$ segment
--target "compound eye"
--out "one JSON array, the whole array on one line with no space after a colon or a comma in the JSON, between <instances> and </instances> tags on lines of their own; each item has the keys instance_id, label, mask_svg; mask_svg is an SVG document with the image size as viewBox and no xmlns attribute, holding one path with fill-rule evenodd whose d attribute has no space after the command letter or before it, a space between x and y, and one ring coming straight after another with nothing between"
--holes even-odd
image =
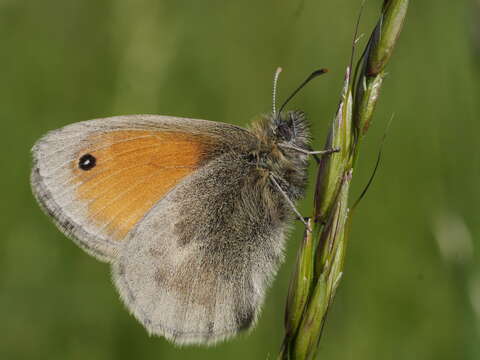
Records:
<instances>
[{"instance_id":1,"label":"compound eye","mask_svg":"<svg viewBox=\"0 0 480 360\"><path fill-rule=\"evenodd\" d=\"M251 153L246 156L246 160L251 163L255 163L257 160L257 156L255 154Z\"/></svg>"},{"instance_id":2,"label":"compound eye","mask_svg":"<svg viewBox=\"0 0 480 360\"><path fill-rule=\"evenodd\" d=\"M291 138L291 120L289 121L287 123L287 121L280 123L278 127L278 133L283 140L289 141Z\"/></svg>"}]
</instances>

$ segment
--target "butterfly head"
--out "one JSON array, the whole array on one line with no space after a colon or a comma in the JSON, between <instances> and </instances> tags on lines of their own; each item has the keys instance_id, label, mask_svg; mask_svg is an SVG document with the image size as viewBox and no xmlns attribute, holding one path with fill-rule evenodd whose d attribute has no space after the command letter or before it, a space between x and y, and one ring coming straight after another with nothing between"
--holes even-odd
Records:
<instances>
[{"instance_id":1,"label":"butterfly head","mask_svg":"<svg viewBox=\"0 0 480 360\"><path fill-rule=\"evenodd\" d=\"M256 145L248 153L247 160L258 168L265 170L265 175L270 174L284 182L287 188L286 190L290 197L295 200L302 197L306 179L307 155L298 149L307 150L309 147L309 130L305 114L300 111L288 111L277 114L273 114L264 115L252 123L251 130L257 139Z\"/></svg>"},{"instance_id":2,"label":"butterfly head","mask_svg":"<svg viewBox=\"0 0 480 360\"><path fill-rule=\"evenodd\" d=\"M328 70L323 68L315 71L308 76L290 95L283 103L278 111L276 108L276 96L278 79L282 69L278 68L275 73L273 88L273 109L271 114L267 118L267 122L269 126L268 136L278 145L285 148L297 148L297 152L296 157L304 158L303 154L299 154L302 150L309 151L309 133L305 115L302 111L284 111L286 106L292 98L312 80L319 76L328 72Z\"/></svg>"},{"instance_id":3,"label":"butterfly head","mask_svg":"<svg viewBox=\"0 0 480 360\"><path fill-rule=\"evenodd\" d=\"M272 133L275 142L281 146L283 144L290 144L303 149L308 150L309 135L308 126L304 112L300 111L288 111L277 114L272 114L270 120Z\"/></svg>"},{"instance_id":4,"label":"butterfly head","mask_svg":"<svg viewBox=\"0 0 480 360\"><path fill-rule=\"evenodd\" d=\"M278 68L275 73L273 88L273 108L271 114L263 116L252 124L252 131L258 139L258 148L248 154L249 161L256 163L258 167L266 169L267 173L282 181L286 186L288 195L294 200L302 197L306 182L307 154L310 149L309 144L310 139L307 121L304 113L300 111L284 111L287 104L305 85L318 76L327 73L328 69L320 69L313 72L294 90L277 111L276 102L277 82L282 69Z\"/></svg>"}]
</instances>

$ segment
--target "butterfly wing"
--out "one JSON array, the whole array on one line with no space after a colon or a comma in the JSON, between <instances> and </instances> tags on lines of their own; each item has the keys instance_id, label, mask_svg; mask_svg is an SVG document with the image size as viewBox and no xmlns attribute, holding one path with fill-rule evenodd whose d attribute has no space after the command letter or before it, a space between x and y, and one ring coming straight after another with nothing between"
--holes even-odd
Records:
<instances>
[{"instance_id":1,"label":"butterfly wing","mask_svg":"<svg viewBox=\"0 0 480 360\"><path fill-rule=\"evenodd\" d=\"M128 233L156 203L184 178L205 164L231 142L227 134L247 132L242 129L231 125L209 121L148 115L134 115L92 120L73 124L49 133L38 141L33 148L33 167L31 178L33 192L42 207L54 220L57 225L67 236L71 237L89 253L102 260L111 261L115 258Z\"/></svg>"},{"instance_id":2,"label":"butterfly wing","mask_svg":"<svg viewBox=\"0 0 480 360\"><path fill-rule=\"evenodd\" d=\"M246 160L244 149L254 149L257 140L250 132L231 125L199 120L143 115L100 119L74 124L47 134L33 148L34 164L31 179L34 194L46 212L53 217L60 229L72 238L89 253L112 263L115 283L125 304L151 333L164 336L178 344L195 343L213 343L229 337L254 323L264 298L264 291L275 273L282 256L286 209L278 194L269 187L268 175Z\"/></svg>"},{"instance_id":3,"label":"butterfly wing","mask_svg":"<svg viewBox=\"0 0 480 360\"><path fill-rule=\"evenodd\" d=\"M282 257L286 210L278 194L269 187L268 176L263 176L259 170L234 153L227 153L215 159L182 182L153 208L129 235L118 261L113 266L115 283L126 305L151 334L161 335L178 344L211 344L230 337L254 323L264 298L264 292L276 271Z\"/></svg>"}]
</instances>

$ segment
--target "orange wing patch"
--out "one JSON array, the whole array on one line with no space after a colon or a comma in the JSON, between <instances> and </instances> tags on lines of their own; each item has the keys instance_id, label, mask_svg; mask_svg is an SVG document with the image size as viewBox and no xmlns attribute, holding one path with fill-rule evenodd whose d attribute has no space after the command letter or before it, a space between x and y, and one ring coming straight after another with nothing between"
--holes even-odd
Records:
<instances>
[{"instance_id":1,"label":"orange wing patch","mask_svg":"<svg viewBox=\"0 0 480 360\"><path fill-rule=\"evenodd\" d=\"M116 240L122 240L126 235L155 203L159 200L183 178L199 167L212 151L215 144L214 140L205 136L173 132L136 130L121 130L112 132L93 135L88 139L88 146L80 152L73 165L78 198L88 203L88 217ZM85 154L90 154L88 166L81 168L79 162Z\"/></svg>"}]
</instances>

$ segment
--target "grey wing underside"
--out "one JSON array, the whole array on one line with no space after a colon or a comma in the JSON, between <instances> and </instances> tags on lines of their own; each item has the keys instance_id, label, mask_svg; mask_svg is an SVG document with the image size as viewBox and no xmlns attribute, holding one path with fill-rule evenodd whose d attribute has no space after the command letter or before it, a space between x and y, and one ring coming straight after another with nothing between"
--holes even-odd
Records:
<instances>
[{"instance_id":1,"label":"grey wing underside","mask_svg":"<svg viewBox=\"0 0 480 360\"><path fill-rule=\"evenodd\" d=\"M125 304L150 333L163 336L179 344L197 343L210 344L225 339L250 326L255 322L264 297L265 289L272 278L282 257L284 224L275 213L275 197L264 198L268 193L252 182L252 168L241 161L234 152L228 151L185 178L150 210L122 242L115 242L91 224L82 204L75 200L74 188L68 184L72 162L90 134L97 132L132 129L145 130L169 130L211 135L218 138L227 145L250 140L245 130L231 125L201 120L149 115L132 115L93 120L73 124L49 133L37 142L32 150L34 161L31 179L33 192L45 211L53 217L58 227L88 252L100 259L112 263L115 283Z\"/></svg>"},{"instance_id":2,"label":"grey wing underside","mask_svg":"<svg viewBox=\"0 0 480 360\"><path fill-rule=\"evenodd\" d=\"M88 204L79 202L76 198L75 190L78 184L71 182L72 175L71 164L77 161L78 151L86 146L89 138L92 134L120 130L144 130L177 131L193 134L206 134L210 136L219 138L223 142L235 141L235 136L241 136L247 131L233 125L203 120L192 119L153 115L130 115L90 120L72 124L48 133L37 142L32 149L33 161L31 176L31 183L33 192L44 211L53 218L58 228L74 241L87 252L100 260L111 262L116 258L120 248L120 243L109 238L108 233L98 227L89 219L86 209Z\"/></svg>"},{"instance_id":3,"label":"grey wing underside","mask_svg":"<svg viewBox=\"0 0 480 360\"><path fill-rule=\"evenodd\" d=\"M131 234L120 254L119 260L113 264L114 281L126 305L150 333L163 336L178 344L211 344L232 336L241 330L249 328L255 321L263 301L265 291L282 259L284 224L268 210L264 191L249 182L251 168L241 166L241 162L227 156L214 161L186 179L153 208Z\"/></svg>"}]
</instances>

